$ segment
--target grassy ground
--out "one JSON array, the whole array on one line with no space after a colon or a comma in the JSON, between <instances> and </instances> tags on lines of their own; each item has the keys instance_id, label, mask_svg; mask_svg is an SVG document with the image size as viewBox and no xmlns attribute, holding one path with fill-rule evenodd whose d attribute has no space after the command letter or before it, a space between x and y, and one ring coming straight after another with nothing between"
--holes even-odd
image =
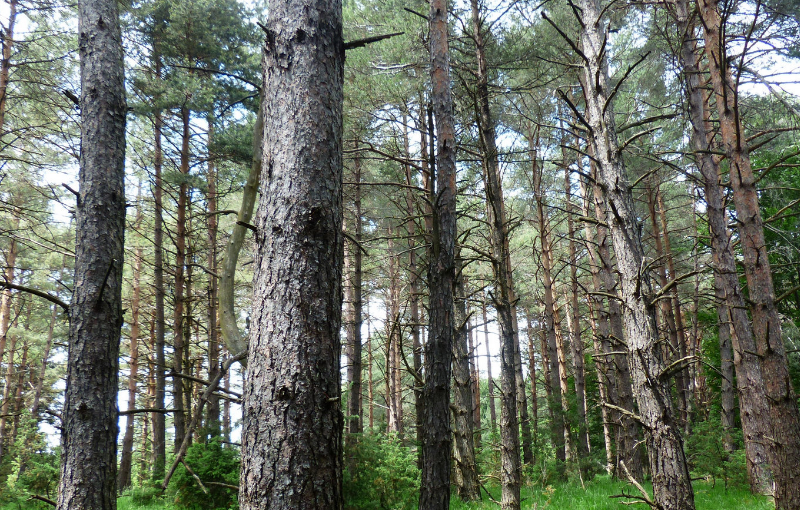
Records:
<instances>
[{"instance_id":1,"label":"grassy ground","mask_svg":"<svg viewBox=\"0 0 800 510\"><path fill-rule=\"evenodd\" d=\"M583 486L578 483L555 484L545 487L527 487L522 490L522 508L528 510L622 510L631 507L621 503L635 501L627 498L611 498L610 496L625 494L639 495L638 491L629 484L612 480L607 477L599 477ZM737 487L730 487L726 490L721 482L716 484L700 481L694 483L696 506L697 510L774 510L774 506L768 498L751 494L747 488ZM497 509L497 504L487 500L474 504L465 504L454 498L450 509L457 510L470 510ZM495 499L500 500L500 490L491 490ZM634 508L647 508L646 505L635 505ZM650 486L645 487L651 491Z\"/></svg>"},{"instance_id":2,"label":"grassy ground","mask_svg":"<svg viewBox=\"0 0 800 510\"><path fill-rule=\"evenodd\" d=\"M638 494L635 488L627 484L604 477L600 477L582 486L576 483L557 484L546 487L527 487L523 489L523 501L522 508L527 510L623 510L631 506L621 504L633 500L622 498L609 498L613 495L626 494ZM725 488L721 481L715 484L701 481L694 484L697 510L773 510L774 506L768 498L751 494L746 488L738 487ZM133 503L130 497L123 497L118 500L118 510L172 510L173 506L167 502L145 505ZM497 505L485 497L483 502L468 504L461 503L456 496L452 498L451 510L497 510ZM491 490L493 498L500 500L499 489L495 488ZM41 508L31 504L30 509ZM637 504L634 508L647 508ZM21 509L14 504L14 510ZM23 505L22 510L28 510Z\"/></svg>"}]
</instances>

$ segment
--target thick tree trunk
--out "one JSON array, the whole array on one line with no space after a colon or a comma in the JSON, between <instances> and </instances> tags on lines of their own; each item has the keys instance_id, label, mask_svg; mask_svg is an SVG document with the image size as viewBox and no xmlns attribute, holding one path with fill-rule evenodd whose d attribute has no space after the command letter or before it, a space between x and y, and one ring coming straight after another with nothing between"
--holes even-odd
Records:
<instances>
[{"instance_id":1,"label":"thick tree trunk","mask_svg":"<svg viewBox=\"0 0 800 510\"><path fill-rule=\"evenodd\" d=\"M451 434L449 405L452 349L454 329L453 289L455 274L456 208L456 146L451 89L448 35L448 13L447 0L432 0L429 13L430 65L433 110L435 115L436 133L436 184L433 215L433 231L429 267L429 320L429 335L425 347L425 372L423 430L423 462L419 508L423 510L447 510L450 502Z\"/></svg>"},{"instance_id":2,"label":"thick tree trunk","mask_svg":"<svg viewBox=\"0 0 800 510\"><path fill-rule=\"evenodd\" d=\"M721 384L720 395L721 403L721 421L723 429L723 447L726 452L733 452L735 448L732 435L735 428L735 397L733 384L734 368L733 351L731 341L731 323L728 318L730 313L728 307L725 303L725 295L718 292L716 296L718 303L718 324L721 367L720 366ZM759 490L765 489L762 487L755 487Z\"/></svg>"},{"instance_id":3,"label":"thick tree trunk","mask_svg":"<svg viewBox=\"0 0 800 510\"><path fill-rule=\"evenodd\" d=\"M461 259L456 259L457 273L455 285L455 321L456 333L454 338L452 367L453 375L453 402L451 406L453 418L455 484L460 498L464 502L475 501L480 499L474 443L474 426L472 408L473 400L467 332L467 312L464 279L462 272Z\"/></svg>"},{"instance_id":4,"label":"thick tree trunk","mask_svg":"<svg viewBox=\"0 0 800 510\"><path fill-rule=\"evenodd\" d=\"M775 504L777 509L796 509L800 507L800 413L789 373L781 331L781 320L775 304L775 295L760 211L755 177L751 165L748 147L739 115L737 89L732 77L725 46L726 42L716 0L699 0L698 4L706 41L705 50L716 102L722 142L730 167L730 178L737 215L737 227L741 241L744 267L753 322L753 331L756 347L761 363L766 399L769 403L771 430L767 437L770 462L775 483Z\"/></svg>"},{"instance_id":5,"label":"thick tree trunk","mask_svg":"<svg viewBox=\"0 0 800 510\"><path fill-rule=\"evenodd\" d=\"M247 377L245 381L241 477L239 502L242 509L299 510L342 509L342 421L340 376L342 279L342 99L344 54L342 30L342 6L340 0L270 2L264 54L264 160L261 175L261 198L257 215L257 251Z\"/></svg>"},{"instance_id":6,"label":"thick tree trunk","mask_svg":"<svg viewBox=\"0 0 800 510\"><path fill-rule=\"evenodd\" d=\"M128 412L136 409L137 383L139 360L139 351L138 347L140 328L140 285L143 251L142 247L137 247L134 258L131 309L129 366L128 385ZM126 419L126 426L122 446L122 450L117 482L117 488L119 492L131 486L131 478L134 432L135 414L127 414Z\"/></svg>"},{"instance_id":7,"label":"thick tree trunk","mask_svg":"<svg viewBox=\"0 0 800 510\"><path fill-rule=\"evenodd\" d=\"M69 348L63 421L61 474L57 510L81 508L103 510L116 508L116 455L119 340L123 318L121 300L124 246L125 208L124 174L126 106L123 73L123 53L117 3L111 0L82 0L79 4L79 18L81 77L81 118L80 197L76 209L75 283L69 310Z\"/></svg>"},{"instance_id":8,"label":"thick tree trunk","mask_svg":"<svg viewBox=\"0 0 800 510\"><path fill-rule=\"evenodd\" d=\"M770 423L770 413L760 359L758 355L754 334L740 286L732 243L728 232L723 191L720 184L719 166L709 150L714 142L696 54L695 26L690 22L689 0L677 0L676 5L678 27L682 37L681 59L686 86L689 117L692 124L691 142L703 181L714 265L715 294L721 299L720 310L728 312L720 322L720 342L730 336L739 395L742 425L748 474L751 490L760 493L772 493L772 478L767 440L771 436Z\"/></svg>"},{"instance_id":9,"label":"thick tree trunk","mask_svg":"<svg viewBox=\"0 0 800 510\"><path fill-rule=\"evenodd\" d=\"M608 216L621 282L629 365L640 418L645 429L653 485L654 501L666 510L688 510L694 508L693 491L681 437L674 420L668 387L662 379L666 368L658 353L658 341L654 295L647 271L642 271L644 256L634 204L617 140L612 96L608 84L606 55L603 51L606 27L601 17L597 0L581 0L579 14L582 28L580 42L584 57L581 80L586 104L586 119L590 132L590 142L599 167L598 172L608 206Z\"/></svg>"}]
</instances>

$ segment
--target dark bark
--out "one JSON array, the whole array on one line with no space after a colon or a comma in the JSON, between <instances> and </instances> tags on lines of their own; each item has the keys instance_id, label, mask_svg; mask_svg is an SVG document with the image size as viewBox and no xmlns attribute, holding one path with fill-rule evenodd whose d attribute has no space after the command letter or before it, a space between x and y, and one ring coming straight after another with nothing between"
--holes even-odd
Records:
<instances>
[{"instance_id":1,"label":"dark bark","mask_svg":"<svg viewBox=\"0 0 800 510\"><path fill-rule=\"evenodd\" d=\"M8 17L8 23L5 25L6 29L4 33L0 35L2 39L2 54L0 62L0 137L2 137L3 132L6 108L8 87L10 82L11 59L14 42L14 31L16 23L18 0L10 0L8 3L9 12Z\"/></svg>"},{"instance_id":2,"label":"dark bark","mask_svg":"<svg viewBox=\"0 0 800 510\"><path fill-rule=\"evenodd\" d=\"M492 367L491 355L489 347L488 320L486 306L486 296L482 301L482 312L484 339L484 343L486 352L487 368L488 398L489 398L490 420L492 433L497 430L497 420L494 389L495 383L492 374L491 365Z\"/></svg>"},{"instance_id":3,"label":"dark bark","mask_svg":"<svg viewBox=\"0 0 800 510\"><path fill-rule=\"evenodd\" d=\"M581 80L586 106L586 119L593 154L598 164L598 174L608 208L608 219L620 276L629 366L640 419L646 431L646 443L649 457L655 502L665 510L688 510L694 508L694 496L680 432L676 427L668 387L663 379L666 368L658 353L658 336L656 326L655 294L646 271L642 271L644 254L630 185L628 181L617 138L607 67L606 55L603 50L607 27L601 16L598 0L581 0L579 13L581 28L580 46L585 57L581 74Z\"/></svg>"},{"instance_id":4,"label":"dark bark","mask_svg":"<svg viewBox=\"0 0 800 510\"><path fill-rule=\"evenodd\" d=\"M537 375L536 361L535 342L536 333L532 325L533 319L529 311L526 311L528 344L529 364L529 373L531 388L531 416L533 437L532 438L532 443L534 454L538 446L538 413L539 409L538 402ZM534 456L531 463L535 465L536 461Z\"/></svg>"},{"instance_id":5,"label":"dark bark","mask_svg":"<svg viewBox=\"0 0 800 510\"><path fill-rule=\"evenodd\" d=\"M238 500L242 509L342 509L342 416L340 376L343 236L342 231L342 113L343 65L342 6L340 0L270 2L264 53L264 159L261 174L261 195L256 222L257 251L247 377L245 382L241 480Z\"/></svg>"},{"instance_id":6,"label":"dark bark","mask_svg":"<svg viewBox=\"0 0 800 510\"><path fill-rule=\"evenodd\" d=\"M120 332L123 319L121 301L125 215L124 171L126 106L123 73L123 53L117 4L114 0L82 0L79 4L79 50L81 66L81 112L80 199L76 208L75 284L69 311L69 348L63 421L61 474L57 510L81 508L103 510L116 508L116 462L117 404Z\"/></svg>"},{"instance_id":7,"label":"dark bark","mask_svg":"<svg viewBox=\"0 0 800 510\"><path fill-rule=\"evenodd\" d=\"M421 476L420 510L445 510L449 508L451 459L452 446L449 407L453 334L455 329L453 294L455 273L456 211L456 146L451 88L448 35L448 15L447 0L432 0L429 13L430 65L433 110L435 118L436 142L435 194L433 216L433 230L428 275L430 292L429 301L429 335L425 347L425 383L423 391L424 408L423 423L423 464Z\"/></svg>"}]
</instances>

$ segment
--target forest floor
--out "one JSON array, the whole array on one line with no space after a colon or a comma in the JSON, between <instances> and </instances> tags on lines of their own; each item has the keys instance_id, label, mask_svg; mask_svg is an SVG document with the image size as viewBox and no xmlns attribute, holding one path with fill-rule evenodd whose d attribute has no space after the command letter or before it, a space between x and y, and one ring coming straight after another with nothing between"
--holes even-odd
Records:
<instances>
[{"instance_id":1,"label":"forest floor","mask_svg":"<svg viewBox=\"0 0 800 510\"><path fill-rule=\"evenodd\" d=\"M550 485L546 487L530 486L523 489L523 501L522 508L526 510L621 510L630 508L622 502L631 503L633 499L612 496L624 494L640 495L636 489L629 484L604 477L599 477L582 485L578 483L567 483ZM752 495L746 487L726 487L722 479L715 482L699 481L694 483L696 506L697 510L773 510L774 506L769 498ZM467 504L463 503L454 495L452 499L451 510L496 510L499 506L484 495L484 501ZM142 506L132 504L128 498L119 498L118 510L171 510L175 507L168 504ZM499 501L499 488L492 488L492 497ZM356 508L345 505L346 509Z\"/></svg>"}]
</instances>

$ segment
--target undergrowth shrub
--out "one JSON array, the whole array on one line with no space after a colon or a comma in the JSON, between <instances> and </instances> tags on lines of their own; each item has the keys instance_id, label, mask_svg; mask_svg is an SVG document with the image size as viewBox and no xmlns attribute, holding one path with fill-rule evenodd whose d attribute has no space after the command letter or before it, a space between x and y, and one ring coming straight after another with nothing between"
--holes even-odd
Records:
<instances>
[{"instance_id":1,"label":"undergrowth shrub","mask_svg":"<svg viewBox=\"0 0 800 510\"><path fill-rule=\"evenodd\" d=\"M403 445L396 435L370 434L359 434L356 443L345 447L345 469L343 487L346 510L380 510L384 509L399 510L411 510L417 508L419 493L420 473L416 465L416 452L411 448Z\"/></svg>"},{"instance_id":2,"label":"undergrowth shrub","mask_svg":"<svg viewBox=\"0 0 800 510\"><path fill-rule=\"evenodd\" d=\"M210 510L238 508L237 496L238 492L234 489L223 485L238 486L240 459L238 449L223 446L220 438L215 438L206 443L196 443L190 446L185 457L185 462L198 477L209 493L204 493L195 478L186 469L183 465L179 465L170 483L170 488L175 496L174 502L177 507L189 510Z\"/></svg>"}]
</instances>

